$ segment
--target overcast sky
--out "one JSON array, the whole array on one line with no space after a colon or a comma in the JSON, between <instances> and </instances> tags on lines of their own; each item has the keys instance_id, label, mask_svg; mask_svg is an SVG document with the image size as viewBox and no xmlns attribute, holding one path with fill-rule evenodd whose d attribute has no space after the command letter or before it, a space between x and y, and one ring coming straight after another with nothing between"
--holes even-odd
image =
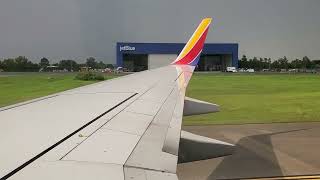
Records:
<instances>
[{"instance_id":1,"label":"overcast sky","mask_svg":"<svg viewBox=\"0 0 320 180\"><path fill-rule=\"evenodd\" d=\"M80 61L89 56L93 56L106 62L115 62L115 44L120 41L133 42L186 42L200 21L204 17L214 17L213 27L209 31L207 43L235 42L240 44L239 56L246 54L252 56L278 58L284 56L291 58L300 58L305 55L313 59L320 59L320 0L116 0L112 1L106 0L0 0L0 57L3 58L21 55L26 56L31 59L37 61L43 56L47 57L52 61L71 58Z\"/></svg>"}]
</instances>

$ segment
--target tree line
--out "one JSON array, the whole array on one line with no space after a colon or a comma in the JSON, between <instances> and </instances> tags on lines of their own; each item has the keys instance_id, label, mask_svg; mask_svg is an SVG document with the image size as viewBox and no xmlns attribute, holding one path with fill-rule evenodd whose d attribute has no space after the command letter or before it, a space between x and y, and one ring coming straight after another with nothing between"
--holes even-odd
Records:
<instances>
[{"instance_id":1,"label":"tree line","mask_svg":"<svg viewBox=\"0 0 320 180\"><path fill-rule=\"evenodd\" d=\"M247 55L243 55L241 59L239 59L239 68L248 69L255 69L256 71L260 71L265 69L278 71L291 69L308 70L320 69L320 60L311 60L306 56L305 56L301 59L297 59L290 61L288 60L286 56L283 57L273 61L272 62L271 58L258 58L256 57L249 59L245 56Z\"/></svg>"},{"instance_id":2,"label":"tree line","mask_svg":"<svg viewBox=\"0 0 320 180\"><path fill-rule=\"evenodd\" d=\"M49 69L50 68L54 68L55 70L74 71L79 71L81 67L85 67L93 69L98 69L113 68L113 64L105 64L105 63L101 61L97 62L95 58L91 57L90 57L86 59L86 63L80 64L73 60L61 60L57 63L54 63L50 64L50 61L46 58L45 57L41 59L39 63L34 63L23 56L21 56L14 58L10 58L2 60L2 62L0 59L0 71L13 72L32 72L45 71Z\"/></svg>"},{"instance_id":3,"label":"tree line","mask_svg":"<svg viewBox=\"0 0 320 180\"><path fill-rule=\"evenodd\" d=\"M45 71L49 67L55 67L56 70L73 71L79 71L81 67L88 67L92 69L97 69L114 68L112 64L106 64L101 61L97 62L95 58L91 57L87 58L85 63L80 64L73 60L62 60L57 63L50 64L49 60L45 57L41 59L39 63L34 63L29 60L23 56L19 56L19 57L0 60L0 71L15 72L30 72ZM256 71L260 71L266 69L270 70L279 71L283 69L287 70L290 69L298 69L303 71L308 70L320 69L320 60L311 60L306 56L301 59L297 59L289 61L286 56L273 61L269 58L259 58L255 57L248 59L246 55L243 55L241 59L239 59L239 68L248 69L255 69Z\"/></svg>"}]
</instances>

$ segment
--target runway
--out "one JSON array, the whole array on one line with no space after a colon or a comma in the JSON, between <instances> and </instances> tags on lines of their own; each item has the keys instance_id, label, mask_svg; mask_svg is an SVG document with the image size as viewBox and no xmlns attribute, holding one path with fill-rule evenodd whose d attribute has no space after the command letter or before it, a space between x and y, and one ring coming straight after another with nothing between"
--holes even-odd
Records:
<instances>
[{"instance_id":1,"label":"runway","mask_svg":"<svg viewBox=\"0 0 320 180\"><path fill-rule=\"evenodd\" d=\"M286 123L264 124L232 125L200 126L184 126L183 129L193 133L228 142L236 145L236 149L233 155L221 158L182 164L178 164L178 175L181 180L197 180L206 179L210 180L219 179L235 179L264 178L268 177L272 179L289 175L288 179L304 179L301 177L310 177L304 175L311 175L312 179L317 178L320 173L320 122L312 123Z\"/></svg>"}]
</instances>

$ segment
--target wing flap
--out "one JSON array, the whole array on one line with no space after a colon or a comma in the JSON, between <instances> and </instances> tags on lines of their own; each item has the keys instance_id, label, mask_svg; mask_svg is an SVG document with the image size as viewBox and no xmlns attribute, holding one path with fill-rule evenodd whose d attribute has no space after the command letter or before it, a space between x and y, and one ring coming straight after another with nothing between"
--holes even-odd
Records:
<instances>
[{"instance_id":1,"label":"wing flap","mask_svg":"<svg viewBox=\"0 0 320 180\"><path fill-rule=\"evenodd\" d=\"M234 151L235 150L234 145L224 142L206 137L198 135L193 134L185 131L181 131L181 136L179 152L179 163L183 163L188 162L204 160L229 155L231 155Z\"/></svg>"},{"instance_id":2,"label":"wing flap","mask_svg":"<svg viewBox=\"0 0 320 180\"><path fill-rule=\"evenodd\" d=\"M189 97L185 97L185 103L183 113L184 116L188 116L195 115L211 113L219 112L219 105L195 99Z\"/></svg>"}]
</instances>

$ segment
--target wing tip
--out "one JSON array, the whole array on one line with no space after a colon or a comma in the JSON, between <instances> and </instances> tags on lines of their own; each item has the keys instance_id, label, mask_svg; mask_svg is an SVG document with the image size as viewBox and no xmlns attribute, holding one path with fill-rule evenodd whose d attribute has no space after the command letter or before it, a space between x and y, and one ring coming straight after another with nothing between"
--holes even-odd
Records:
<instances>
[{"instance_id":1,"label":"wing tip","mask_svg":"<svg viewBox=\"0 0 320 180\"><path fill-rule=\"evenodd\" d=\"M193 34L179 55L175 61L170 64L177 65L187 65L196 66L199 60L200 56L204 43L205 42L209 26L212 21L212 17L208 17L203 19L202 20L198 27Z\"/></svg>"},{"instance_id":2,"label":"wing tip","mask_svg":"<svg viewBox=\"0 0 320 180\"><path fill-rule=\"evenodd\" d=\"M204 18L202 21L209 23L211 23L213 19L214 18L208 17Z\"/></svg>"}]
</instances>

